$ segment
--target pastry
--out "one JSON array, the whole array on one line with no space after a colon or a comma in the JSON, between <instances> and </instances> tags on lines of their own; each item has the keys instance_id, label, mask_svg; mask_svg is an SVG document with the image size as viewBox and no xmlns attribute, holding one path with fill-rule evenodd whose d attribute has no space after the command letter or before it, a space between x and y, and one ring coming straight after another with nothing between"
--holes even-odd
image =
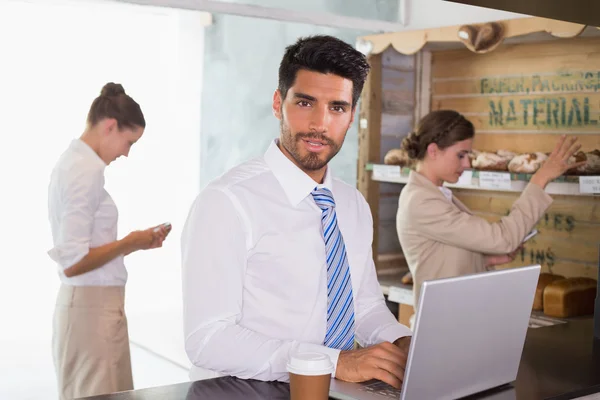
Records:
<instances>
[{"instance_id":1,"label":"pastry","mask_svg":"<svg viewBox=\"0 0 600 400\"><path fill-rule=\"evenodd\" d=\"M515 156L510 162L508 166L508 171L516 173L523 173L532 174L536 172L548 157L545 153L537 152L535 153L528 153Z\"/></svg>"},{"instance_id":2,"label":"pastry","mask_svg":"<svg viewBox=\"0 0 600 400\"><path fill-rule=\"evenodd\" d=\"M498 171L507 171L508 162L505 158L494 153L484 152L480 152L477 156L472 163L472 167L479 170Z\"/></svg>"},{"instance_id":3,"label":"pastry","mask_svg":"<svg viewBox=\"0 0 600 400\"><path fill-rule=\"evenodd\" d=\"M567 171L567 174L576 175L591 175L600 174L600 150L596 150L586 153L580 151L574 155L569 159L569 164L581 162L586 162L586 164L582 166L576 168L572 168Z\"/></svg>"},{"instance_id":4,"label":"pastry","mask_svg":"<svg viewBox=\"0 0 600 400\"><path fill-rule=\"evenodd\" d=\"M393 149L388 151L384 158L384 164L391 165L398 165L403 167L411 165L411 161L407 154L404 150L400 149Z\"/></svg>"},{"instance_id":5,"label":"pastry","mask_svg":"<svg viewBox=\"0 0 600 400\"><path fill-rule=\"evenodd\" d=\"M511 161L517 154L513 152L506 150L498 150L496 154L505 159L508 161Z\"/></svg>"},{"instance_id":6,"label":"pastry","mask_svg":"<svg viewBox=\"0 0 600 400\"><path fill-rule=\"evenodd\" d=\"M475 150L471 150L468 154L469 159L471 168L473 168L473 162L477 157L480 153L479 151Z\"/></svg>"},{"instance_id":7,"label":"pastry","mask_svg":"<svg viewBox=\"0 0 600 400\"><path fill-rule=\"evenodd\" d=\"M411 285L413 284L413 280L411 272L410 271L406 273L401 279L402 284Z\"/></svg>"}]
</instances>

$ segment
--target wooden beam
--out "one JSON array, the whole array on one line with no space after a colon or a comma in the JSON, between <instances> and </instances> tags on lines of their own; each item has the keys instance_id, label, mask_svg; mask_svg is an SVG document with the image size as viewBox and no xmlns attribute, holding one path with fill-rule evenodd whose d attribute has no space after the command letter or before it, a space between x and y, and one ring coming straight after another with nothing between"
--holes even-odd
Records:
<instances>
[{"instance_id":1,"label":"wooden beam","mask_svg":"<svg viewBox=\"0 0 600 400\"><path fill-rule=\"evenodd\" d=\"M415 70L416 78L416 94L415 115L414 125L416 126L422 117L426 115L430 112L431 100L431 76L432 56L431 51L423 50L416 54L416 66Z\"/></svg>"},{"instance_id":2,"label":"wooden beam","mask_svg":"<svg viewBox=\"0 0 600 400\"><path fill-rule=\"evenodd\" d=\"M382 55L371 55L369 59L371 71L365 83L361 97L359 116L359 149L357 171L357 189L362 193L369 205L373 216L373 257L378 270L378 251L379 201L380 197L379 182L371 180L371 173L366 170L367 163L379 163L381 159L380 149L381 137L382 82Z\"/></svg>"}]
</instances>

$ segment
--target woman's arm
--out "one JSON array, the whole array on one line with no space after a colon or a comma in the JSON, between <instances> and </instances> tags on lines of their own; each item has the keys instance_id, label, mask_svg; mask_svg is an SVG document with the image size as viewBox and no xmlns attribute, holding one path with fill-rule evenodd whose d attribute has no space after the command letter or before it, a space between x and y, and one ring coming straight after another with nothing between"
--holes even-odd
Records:
<instances>
[{"instance_id":1,"label":"woman's arm","mask_svg":"<svg viewBox=\"0 0 600 400\"><path fill-rule=\"evenodd\" d=\"M88 253L78 262L64 270L65 276L70 277L80 275L100 267L104 265L117 257L126 255L139 250L161 247L168 231L166 227L160 226L159 230L155 232L155 227L142 231L135 231L131 233L124 238L95 248L90 248Z\"/></svg>"},{"instance_id":2,"label":"woman's arm","mask_svg":"<svg viewBox=\"0 0 600 400\"><path fill-rule=\"evenodd\" d=\"M161 226L155 233L153 228L142 231L133 232L123 239L92 248L91 239L94 223L95 215L101 200L104 184L103 169L87 170L82 168L72 174L64 176L60 195L63 203L59 211L60 226L55 238L55 247L48 252L51 258L59 264L67 277L73 277L96 269L116 258L141 249L160 247L169 230Z\"/></svg>"},{"instance_id":3,"label":"woman's arm","mask_svg":"<svg viewBox=\"0 0 600 400\"><path fill-rule=\"evenodd\" d=\"M515 201L509 214L496 223L490 223L485 219L462 211L448 202L440 200L438 196L425 197L415 192L415 197L408 202L410 210L399 210L399 218L409 218L412 222L412 229L433 240L450 245L489 255L503 255L514 252L521 244L524 238L537 223L552 202L552 198L544 192L545 185L578 164L568 164L569 158L581 147L576 144L576 138L567 139L564 135L558 142L550 157L532 178L530 183L525 189L519 198ZM399 229L403 229L399 223Z\"/></svg>"}]
</instances>

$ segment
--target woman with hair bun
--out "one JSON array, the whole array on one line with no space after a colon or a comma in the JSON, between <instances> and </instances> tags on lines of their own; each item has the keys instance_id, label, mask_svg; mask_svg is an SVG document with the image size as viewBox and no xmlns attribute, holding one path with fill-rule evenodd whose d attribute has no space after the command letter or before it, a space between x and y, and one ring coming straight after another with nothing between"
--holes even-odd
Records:
<instances>
[{"instance_id":1,"label":"woman with hair bun","mask_svg":"<svg viewBox=\"0 0 600 400\"><path fill-rule=\"evenodd\" d=\"M127 157L131 148L142 136L146 123L139 105L126 93L120 84L108 83L103 87L100 95L93 102L88 113L86 128L80 138L74 140L60 157L52 172L48 192L48 211L54 246L48 253L57 266L61 283L54 313L52 345L60 399L71 399L133 389L127 321L124 310L124 298L127 273L123 257L136 251L161 247L171 225L132 232L121 239L117 239L118 210L111 197L104 188L104 169L113 161L122 156Z\"/></svg>"},{"instance_id":2,"label":"woman with hair bun","mask_svg":"<svg viewBox=\"0 0 600 400\"><path fill-rule=\"evenodd\" d=\"M415 132L408 135L402 142L402 148L413 162L414 168L410 173L408 182L401 192L397 217L397 233L413 279L414 302L416 311L422 281L481 272L498 265L511 262L526 236L535 226L553 201L544 190L547 184L575 166L568 163L569 158L579 149L576 138L561 137L548 159L533 176L519 198L515 201L509 214L496 223L491 223L483 218L476 216L444 186L445 182L456 183L464 170L470 167L469 155L471 151L475 132L473 124L458 112L450 110L433 111L421 119Z\"/></svg>"}]
</instances>

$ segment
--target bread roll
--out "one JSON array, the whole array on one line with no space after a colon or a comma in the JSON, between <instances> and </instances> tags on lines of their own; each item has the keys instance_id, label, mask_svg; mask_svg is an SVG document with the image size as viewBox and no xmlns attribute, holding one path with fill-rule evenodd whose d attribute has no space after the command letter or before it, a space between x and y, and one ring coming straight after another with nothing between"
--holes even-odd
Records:
<instances>
[{"instance_id":1,"label":"bread roll","mask_svg":"<svg viewBox=\"0 0 600 400\"><path fill-rule=\"evenodd\" d=\"M408 167L411 165L411 161L407 154L404 150L400 149L392 149L385 154L384 160L384 164L389 165L398 165L402 167Z\"/></svg>"},{"instance_id":2,"label":"bread roll","mask_svg":"<svg viewBox=\"0 0 600 400\"><path fill-rule=\"evenodd\" d=\"M528 153L519 155L512 158L508 166L508 171L516 173L523 173L532 174L536 172L543 163L549 157L545 154L540 152L534 153Z\"/></svg>"},{"instance_id":3,"label":"bread roll","mask_svg":"<svg viewBox=\"0 0 600 400\"><path fill-rule=\"evenodd\" d=\"M506 150L498 150L496 154L501 157L505 159L510 162L517 154L513 152Z\"/></svg>"},{"instance_id":4,"label":"bread roll","mask_svg":"<svg viewBox=\"0 0 600 400\"><path fill-rule=\"evenodd\" d=\"M586 162L586 164L582 166L576 168L572 168L567 171L567 174L574 175L593 175L600 174L600 150L596 150L586 153L579 151L568 160L570 164L578 162Z\"/></svg>"},{"instance_id":5,"label":"bread roll","mask_svg":"<svg viewBox=\"0 0 600 400\"><path fill-rule=\"evenodd\" d=\"M406 273L401 279L402 284L411 285L413 284L413 278L411 273L410 271Z\"/></svg>"},{"instance_id":6,"label":"bread roll","mask_svg":"<svg viewBox=\"0 0 600 400\"><path fill-rule=\"evenodd\" d=\"M596 280L590 278L580 277L557 280L546 286L543 293L543 304L544 314L552 317L565 318L593 314L597 287Z\"/></svg>"},{"instance_id":7,"label":"bread roll","mask_svg":"<svg viewBox=\"0 0 600 400\"><path fill-rule=\"evenodd\" d=\"M468 154L470 164L471 168L474 168L473 165L474 160L479 156L480 152L478 150L472 149Z\"/></svg>"},{"instance_id":8,"label":"bread roll","mask_svg":"<svg viewBox=\"0 0 600 400\"><path fill-rule=\"evenodd\" d=\"M556 280L565 279L564 276L551 274L552 273L541 273L539 277L534 299L532 310L541 311L543 310L543 292L547 285Z\"/></svg>"},{"instance_id":9,"label":"bread roll","mask_svg":"<svg viewBox=\"0 0 600 400\"><path fill-rule=\"evenodd\" d=\"M494 153L482 152L472 161L472 167L479 170L496 171L507 171L508 167L508 162L506 158Z\"/></svg>"}]
</instances>

